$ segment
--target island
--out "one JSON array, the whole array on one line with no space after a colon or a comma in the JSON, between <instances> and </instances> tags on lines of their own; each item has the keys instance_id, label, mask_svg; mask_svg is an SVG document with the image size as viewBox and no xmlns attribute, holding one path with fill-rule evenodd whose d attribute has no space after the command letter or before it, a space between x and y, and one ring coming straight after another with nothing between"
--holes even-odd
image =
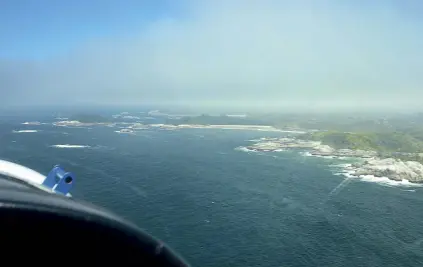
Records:
<instances>
[{"instance_id":1,"label":"island","mask_svg":"<svg viewBox=\"0 0 423 267\"><path fill-rule=\"evenodd\" d=\"M87 127L89 126L100 125L112 127L116 124L110 119L106 117L100 115L94 114L76 114L72 116L71 116L66 120L60 120L52 123L56 126L69 127Z\"/></svg>"},{"instance_id":2,"label":"island","mask_svg":"<svg viewBox=\"0 0 423 267\"><path fill-rule=\"evenodd\" d=\"M84 113L80 114L76 114L68 118L70 119L67 120L72 121L78 121L82 123L111 123L112 121L112 120L104 116L96 114L87 114Z\"/></svg>"},{"instance_id":3,"label":"island","mask_svg":"<svg viewBox=\"0 0 423 267\"><path fill-rule=\"evenodd\" d=\"M265 126L269 126L269 124L261 119L251 118L245 115L241 116L227 115L214 116L206 114L203 114L199 116L186 116L179 118L168 118L165 124L178 125L246 125Z\"/></svg>"},{"instance_id":4,"label":"island","mask_svg":"<svg viewBox=\"0 0 423 267\"><path fill-rule=\"evenodd\" d=\"M125 128L133 130L167 130L190 129L216 129L239 130L272 131L284 131L271 125L266 125L261 121L249 118L243 115L231 115L211 116L206 114L199 116L185 116L180 118L176 118L173 116L169 116L165 121L165 123L156 123L144 124L138 121L139 117L133 116L129 116L127 112L124 112L120 114L114 115L110 118L94 114L79 114L71 116L68 120L55 121L52 125L66 127L86 127L98 125L111 127L122 126Z\"/></svg>"}]
</instances>

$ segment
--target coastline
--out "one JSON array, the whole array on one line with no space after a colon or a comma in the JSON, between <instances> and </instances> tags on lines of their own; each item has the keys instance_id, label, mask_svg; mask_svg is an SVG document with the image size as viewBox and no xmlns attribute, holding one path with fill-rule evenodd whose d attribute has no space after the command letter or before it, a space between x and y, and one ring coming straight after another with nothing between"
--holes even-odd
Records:
<instances>
[{"instance_id":1,"label":"coastline","mask_svg":"<svg viewBox=\"0 0 423 267\"><path fill-rule=\"evenodd\" d=\"M76 121L68 121L58 121L53 123L54 126L65 127L87 127L96 125L101 126L114 127L120 125L125 125L125 128L130 129L136 129L140 130L145 129L162 129L166 130L187 129L213 129L236 130L253 130L257 131L278 132L295 133L302 134L307 132L298 130L279 129L269 125L218 125L220 124L213 125L191 124L181 124L177 125L167 124L145 124L134 122L135 123L121 122L100 123L92 122L88 123Z\"/></svg>"},{"instance_id":2,"label":"coastline","mask_svg":"<svg viewBox=\"0 0 423 267\"><path fill-rule=\"evenodd\" d=\"M415 161L405 161L398 159L387 157L380 157L376 151L371 151L347 149L336 149L323 144L319 141L312 141L293 138L285 138L262 138L258 140L251 140L254 144L244 147L245 151L266 152L277 152L287 150L302 150L304 156L311 156L335 159L346 159L348 158L358 160L354 163L340 164L342 171L338 174L341 174L348 178L374 179L373 180L379 179L380 181L388 179L406 185L423 185L423 165Z\"/></svg>"},{"instance_id":3,"label":"coastline","mask_svg":"<svg viewBox=\"0 0 423 267\"><path fill-rule=\"evenodd\" d=\"M357 177L355 178L370 179L388 180L408 185L414 183L423 185L423 165L415 161L405 161L398 159L387 157L382 157L375 151L347 149L336 149L327 145L323 144L319 141L306 140L289 137L282 137L280 138L262 138L255 140L250 140L253 144L243 147L237 148L245 151L266 152L280 152L286 150L302 150L305 156L310 156L335 159L355 159L361 161L350 164L343 164L343 168L340 173L348 178ZM149 130L153 129L164 130L195 129L214 129L237 130L248 130L285 133L304 134L306 131L286 129L279 129L272 126L260 125L211 125L189 124L172 125L170 124L144 124L136 122L130 123L126 122L94 123L85 123L77 121L57 121L52 125L64 127L87 127L96 125L110 127L118 127L122 129L114 132L121 134L135 134L135 130Z\"/></svg>"}]
</instances>

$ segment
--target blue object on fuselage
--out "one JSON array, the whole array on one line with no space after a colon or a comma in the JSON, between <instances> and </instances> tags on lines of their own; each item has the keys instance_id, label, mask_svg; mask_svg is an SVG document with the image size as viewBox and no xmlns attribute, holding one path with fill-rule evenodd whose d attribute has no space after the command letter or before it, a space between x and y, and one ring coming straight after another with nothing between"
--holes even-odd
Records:
<instances>
[{"instance_id":1,"label":"blue object on fuselage","mask_svg":"<svg viewBox=\"0 0 423 267\"><path fill-rule=\"evenodd\" d=\"M71 173L66 171L58 165L56 165L49 173L48 175L42 184L44 186L49 188L56 193L61 193L59 194L67 195L70 191L75 180L75 176Z\"/></svg>"}]
</instances>

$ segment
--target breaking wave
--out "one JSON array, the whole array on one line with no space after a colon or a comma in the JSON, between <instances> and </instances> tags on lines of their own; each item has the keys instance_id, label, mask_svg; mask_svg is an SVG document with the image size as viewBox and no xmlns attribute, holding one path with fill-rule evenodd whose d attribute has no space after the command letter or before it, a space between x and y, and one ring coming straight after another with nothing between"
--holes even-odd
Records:
<instances>
[{"instance_id":1,"label":"breaking wave","mask_svg":"<svg viewBox=\"0 0 423 267\"><path fill-rule=\"evenodd\" d=\"M30 122L24 122L21 124L26 125L39 125L44 124L38 121L32 121Z\"/></svg>"},{"instance_id":2,"label":"breaking wave","mask_svg":"<svg viewBox=\"0 0 423 267\"><path fill-rule=\"evenodd\" d=\"M256 151L249 149L246 147L241 146L234 149L238 151L249 152L256 152Z\"/></svg>"},{"instance_id":3,"label":"breaking wave","mask_svg":"<svg viewBox=\"0 0 423 267\"><path fill-rule=\"evenodd\" d=\"M38 132L38 130L14 130L13 133L33 133Z\"/></svg>"},{"instance_id":4,"label":"breaking wave","mask_svg":"<svg viewBox=\"0 0 423 267\"><path fill-rule=\"evenodd\" d=\"M334 175L341 175L347 178L354 178L364 182L369 182L376 183L387 186L391 186L412 187L422 187L423 185L423 184L413 183L408 180L404 179L400 181L393 180L388 178L389 177L380 177L372 175L354 175L355 171L352 169L352 164L338 164L336 165L331 165L332 167L336 167L341 168L341 172L334 172Z\"/></svg>"},{"instance_id":5,"label":"breaking wave","mask_svg":"<svg viewBox=\"0 0 423 267\"><path fill-rule=\"evenodd\" d=\"M51 147L60 148L90 148L90 146L86 145L78 145L62 144L56 144L58 145L54 145Z\"/></svg>"}]
</instances>

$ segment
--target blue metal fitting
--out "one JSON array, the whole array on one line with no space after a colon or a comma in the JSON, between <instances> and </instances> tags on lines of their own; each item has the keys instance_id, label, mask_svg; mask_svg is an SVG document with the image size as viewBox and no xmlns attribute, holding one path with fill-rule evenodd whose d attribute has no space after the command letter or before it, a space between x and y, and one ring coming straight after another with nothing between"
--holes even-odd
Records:
<instances>
[{"instance_id":1,"label":"blue metal fitting","mask_svg":"<svg viewBox=\"0 0 423 267\"><path fill-rule=\"evenodd\" d=\"M75 180L75 176L71 173L69 172L65 172L65 170L58 165L56 165L49 173L48 175L42 184L44 186L50 188L53 192L65 195L69 195L68 194L72 188L73 184Z\"/></svg>"}]
</instances>

